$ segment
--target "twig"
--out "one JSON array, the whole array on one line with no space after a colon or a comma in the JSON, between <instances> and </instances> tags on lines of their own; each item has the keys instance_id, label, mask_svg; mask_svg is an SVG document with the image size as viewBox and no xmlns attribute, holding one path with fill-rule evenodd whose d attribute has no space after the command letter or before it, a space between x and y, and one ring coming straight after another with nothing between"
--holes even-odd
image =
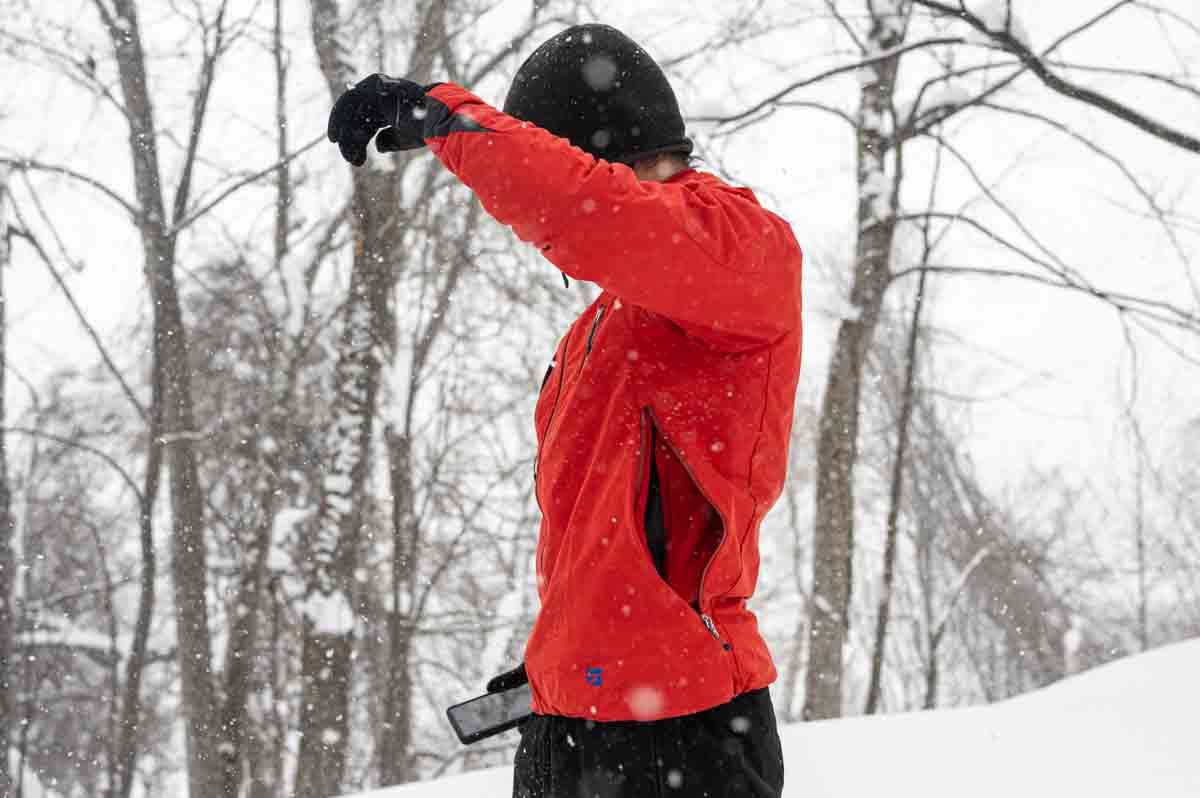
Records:
<instances>
[{"instance_id":1,"label":"twig","mask_svg":"<svg viewBox=\"0 0 1200 798\"><path fill-rule=\"evenodd\" d=\"M1065 124L1036 113L1019 108L983 102L981 106L998 112L1018 116L1040 122L1068 136L1117 168L1149 207L1153 216L1159 223L1183 265L1184 274L1189 283L1193 296L1200 306L1200 289L1190 269L1189 258L1174 228L1168 220L1166 210L1162 208L1152 194L1122 160L1098 145L1086 136L1077 132Z\"/></svg>"},{"instance_id":2,"label":"twig","mask_svg":"<svg viewBox=\"0 0 1200 798\"><path fill-rule=\"evenodd\" d=\"M854 63L838 66L796 82L778 91L744 111L728 116L703 116L693 118L699 122L713 122L719 124L727 124L745 119L799 89L838 75L853 71L892 59L910 51L941 44L961 44L967 41L961 37L936 37L887 49Z\"/></svg>"},{"instance_id":3,"label":"twig","mask_svg":"<svg viewBox=\"0 0 1200 798\"><path fill-rule=\"evenodd\" d=\"M6 165L21 171L30 170L62 175L79 181L99 191L122 207L132 218L137 218L140 214L136 207L117 192L96 179L64 166L43 163L32 159L20 158L0 157L0 165Z\"/></svg>"},{"instance_id":4,"label":"twig","mask_svg":"<svg viewBox=\"0 0 1200 798\"><path fill-rule=\"evenodd\" d=\"M225 189L210 201L173 224L167 232L168 237L174 237L208 213L215 207L237 191L249 184L257 181L312 149L325 139L325 134L320 134L302 147L284 158L237 181Z\"/></svg>"},{"instance_id":5,"label":"twig","mask_svg":"<svg viewBox=\"0 0 1200 798\"><path fill-rule=\"evenodd\" d=\"M956 274L1017 279L1057 288L1083 293L1105 302L1119 312L1132 313L1194 334L1200 331L1200 318L1169 304L1122 293L1100 289L1015 269L974 267L932 264L928 266L912 267L898 271L891 276L893 280L924 271L940 274ZM1162 313L1154 312L1161 309Z\"/></svg>"},{"instance_id":6,"label":"twig","mask_svg":"<svg viewBox=\"0 0 1200 798\"><path fill-rule=\"evenodd\" d=\"M1095 107L1142 130L1159 139L1192 153L1200 153L1200 139L1153 119L1126 105L1091 89L1070 82L1051 71L1042 59L1009 30L991 30L983 19L966 9L961 3L958 9L936 0L912 0L917 4L949 16L957 16L1014 55L1050 89L1065 96ZM1101 18L1132 0L1122 0L1101 14Z\"/></svg>"},{"instance_id":7,"label":"twig","mask_svg":"<svg viewBox=\"0 0 1200 798\"><path fill-rule=\"evenodd\" d=\"M76 300L72 291L40 242L29 229L18 208L14 203L14 213L22 228L13 229L13 234L29 243L41 260L64 295L77 318L93 342L105 365L117 381L125 395L141 417L145 419L147 414L146 410L112 359L98 333Z\"/></svg>"},{"instance_id":8,"label":"twig","mask_svg":"<svg viewBox=\"0 0 1200 798\"><path fill-rule=\"evenodd\" d=\"M7 433L19 434L51 441L70 448L75 448L98 457L112 467L120 476L122 480L133 493L140 503L143 499L143 493L129 474L112 456L97 448L78 440L74 440L41 430L23 427L2 426L0 431Z\"/></svg>"},{"instance_id":9,"label":"twig","mask_svg":"<svg viewBox=\"0 0 1200 798\"><path fill-rule=\"evenodd\" d=\"M224 18L228 0L223 0L216 14L214 39L211 51L207 51L207 28L201 16L202 40L205 51L199 72L198 83L193 102L191 122L181 176L176 189L172 210L172 220L178 220L184 213L188 202L200 138L207 115L207 108L212 86L215 79L216 63L224 51Z\"/></svg>"}]
</instances>

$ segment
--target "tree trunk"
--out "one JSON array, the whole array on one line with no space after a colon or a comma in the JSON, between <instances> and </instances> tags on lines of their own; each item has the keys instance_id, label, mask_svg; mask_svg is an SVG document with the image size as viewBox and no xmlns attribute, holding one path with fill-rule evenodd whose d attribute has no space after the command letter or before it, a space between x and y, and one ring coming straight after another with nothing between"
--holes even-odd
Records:
<instances>
[{"instance_id":1,"label":"tree trunk","mask_svg":"<svg viewBox=\"0 0 1200 798\"><path fill-rule=\"evenodd\" d=\"M351 660L354 639L355 575L358 565L372 438L376 419L382 362L379 354L390 340L390 324L386 306L391 288L391 245L388 232L392 192L386 187L395 176L381 172L371 181L355 181L355 255L335 377L335 391L320 503L315 521L305 529L303 572L305 585L301 736L295 795L299 798L327 798L338 793L344 771L347 746ZM362 187L368 182L378 185L376 193Z\"/></svg>"},{"instance_id":2,"label":"tree trunk","mask_svg":"<svg viewBox=\"0 0 1200 798\"><path fill-rule=\"evenodd\" d=\"M17 706L12 685L15 624L13 605L15 594L15 558L13 544L15 525L11 510L11 497L7 466L7 453L5 432L7 355L5 275L9 263L10 241L6 212L8 188L8 169L0 166L0 797L13 795L13 780L9 765L9 749L13 731L17 725L15 714Z\"/></svg>"},{"instance_id":3,"label":"tree trunk","mask_svg":"<svg viewBox=\"0 0 1200 798\"><path fill-rule=\"evenodd\" d=\"M926 668L925 692L922 709L929 710L935 709L937 705L939 682L939 646L940 638L930 636L928 643L928 650L929 658Z\"/></svg>"},{"instance_id":4,"label":"tree trunk","mask_svg":"<svg viewBox=\"0 0 1200 798\"><path fill-rule=\"evenodd\" d=\"M96 3L114 47L130 130L130 144L146 273L154 306L154 341L161 360L164 441L170 472L170 491L173 519L172 566L178 658L187 745L189 792L192 798L212 798L220 794L222 774L217 752L216 699L211 670L211 638L208 623L206 588L208 574L204 522L204 502L198 474L187 336L175 276L175 240L168 232L157 153L154 114L147 81L145 61L134 0L113 0L113 13ZM183 186L176 199L176 210L182 209L187 189Z\"/></svg>"},{"instance_id":5,"label":"tree trunk","mask_svg":"<svg viewBox=\"0 0 1200 798\"><path fill-rule=\"evenodd\" d=\"M380 783L385 786L404 783L413 779L409 754L412 736L412 717L410 665L413 625L411 594L416 565L416 520L412 482L411 443L407 434L397 434L389 428L386 435L393 506L392 604L388 617L388 646L383 717L378 748Z\"/></svg>"},{"instance_id":6,"label":"tree trunk","mask_svg":"<svg viewBox=\"0 0 1200 798\"><path fill-rule=\"evenodd\" d=\"M934 583L932 527L917 517L916 556L917 578L920 585L922 622L924 627L925 656L925 687L923 708L928 710L935 708L938 700L939 676L939 648L941 633L936 627L938 622L934 612Z\"/></svg>"},{"instance_id":7,"label":"tree trunk","mask_svg":"<svg viewBox=\"0 0 1200 798\"><path fill-rule=\"evenodd\" d=\"M211 646L206 593L208 569L204 521L204 500L201 492L194 440L196 427L193 417L190 370L184 324L173 275L173 254L160 257L157 281L155 327L164 360L164 434L171 477L170 490L173 520L173 574L176 623L184 715L188 730L189 782L191 795L201 798L218 795L222 784L221 765L217 755L216 699L211 670Z\"/></svg>"},{"instance_id":8,"label":"tree trunk","mask_svg":"<svg viewBox=\"0 0 1200 798\"><path fill-rule=\"evenodd\" d=\"M890 616L898 541L898 524L903 495L903 477L909 437L916 366L916 352L920 319L924 298L927 273L922 271L916 296L907 345L905 379L897 423L898 429L897 442L892 469L888 513L886 521L882 587L877 614L871 672L865 714L874 714L880 702L882 689L881 685L887 633Z\"/></svg>"},{"instance_id":9,"label":"tree trunk","mask_svg":"<svg viewBox=\"0 0 1200 798\"><path fill-rule=\"evenodd\" d=\"M1140 446L1142 442L1140 432L1137 428L1136 421L1131 418L1139 447L1135 472L1135 517L1134 522L1137 571L1137 631L1139 650L1143 652L1150 650L1149 627L1149 602L1148 595L1145 494L1145 468L1143 458L1144 452Z\"/></svg>"},{"instance_id":10,"label":"tree trunk","mask_svg":"<svg viewBox=\"0 0 1200 798\"><path fill-rule=\"evenodd\" d=\"M247 704L250 693L256 647L274 523L280 490L277 480L268 478L266 486L259 493L258 520L251 540L242 542L243 560L240 568L237 593L231 616L224 670L224 700L221 710L222 743L220 748L224 778L222 795L226 798L237 798L240 793L244 773L247 714ZM262 473L274 473L270 467L262 467Z\"/></svg>"},{"instance_id":11,"label":"tree trunk","mask_svg":"<svg viewBox=\"0 0 1200 798\"><path fill-rule=\"evenodd\" d=\"M849 631L854 543L854 496L853 473L856 460L862 372L890 276L890 260L895 229L897 192L900 181L900 151L891 134L891 99L899 62L898 55L873 65L861 90L857 144L858 220L854 275L850 298L851 312L840 323L829 371L818 431L812 618L806 685L805 720L839 717L842 712L843 649ZM893 17L873 15L868 42L872 51L883 51L902 43L903 29ZM893 169L888 168L889 154L894 160Z\"/></svg>"},{"instance_id":12,"label":"tree trunk","mask_svg":"<svg viewBox=\"0 0 1200 798\"><path fill-rule=\"evenodd\" d=\"M383 353L393 351L395 334L389 304L404 232L401 187L406 157L400 155L400 169L392 173L367 167L352 171L355 255L352 269L351 290L337 372L331 456L316 524L310 529L316 559L305 581L308 596L357 609L353 586L360 542L361 510L375 420ZM316 647L327 647L339 652L353 650L353 629L334 635L320 633L310 617L306 622L303 684L305 693L301 749L296 791L299 798L322 798L335 792L344 766L346 735L335 722L348 716L349 662L343 667L318 661ZM387 784L410 780L411 709L410 656L412 622L397 602L388 618L389 663L384 691L385 719L376 742L382 783ZM339 97L349 79L336 0L313 0L312 30L319 63L333 99ZM393 588L397 597L411 579L414 517L409 500L413 484L410 458L404 456L391 464L393 490L402 485L395 500L409 507L393 519ZM420 5L406 77L422 82L430 80L435 56L445 44L448 0L430 0ZM351 502L344 515L340 505L347 498ZM375 3L361 10L381 11ZM327 678L314 680L323 671Z\"/></svg>"},{"instance_id":13,"label":"tree trunk","mask_svg":"<svg viewBox=\"0 0 1200 798\"><path fill-rule=\"evenodd\" d=\"M161 356L156 346L152 364L152 398L148 414L149 426L147 463L139 512L139 524L142 565L140 584L138 615L126 668L118 754L119 798L130 798L134 784L141 718L141 683L149 641L156 596L157 557L154 540L153 515L160 484L163 446L162 439L163 412Z\"/></svg>"},{"instance_id":14,"label":"tree trunk","mask_svg":"<svg viewBox=\"0 0 1200 798\"><path fill-rule=\"evenodd\" d=\"M355 170L352 206L354 257L335 374L334 397L318 515L304 531L302 567L306 588L302 660L301 737L294 795L298 798L325 798L338 794L344 774L348 744L350 683L354 645L355 572L358 564L372 438L376 421L383 353L393 349L394 330L389 307L395 255L401 251L399 187L401 175L368 167ZM314 45L333 100L344 90L348 73L340 45L339 12L335 0L314 0L312 14Z\"/></svg>"},{"instance_id":15,"label":"tree trunk","mask_svg":"<svg viewBox=\"0 0 1200 798\"><path fill-rule=\"evenodd\" d=\"M221 712L223 775L223 798L239 798L248 757L248 701L252 690L253 664L261 625L262 605L267 586L267 568L282 488L279 477L286 465L270 453L260 452L256 470L258 477L258 512L252 535L238 544L243 553L224 666L224 699ZM286 296L287 283L283 276L289 241L291 203L292 199L290 168L287 159L286 71L283 38L282 0L274 0L272 51L275 69L277 154L280 161L274 174L276 191L273 264L288 302L299 301L299 297ZM278 417L285 418L294 397L290 379L277 405ZM256 742L256 756L261 759L266 749ZM277 429L271 434L282 437Z\"/></svg>"}]
</instances>

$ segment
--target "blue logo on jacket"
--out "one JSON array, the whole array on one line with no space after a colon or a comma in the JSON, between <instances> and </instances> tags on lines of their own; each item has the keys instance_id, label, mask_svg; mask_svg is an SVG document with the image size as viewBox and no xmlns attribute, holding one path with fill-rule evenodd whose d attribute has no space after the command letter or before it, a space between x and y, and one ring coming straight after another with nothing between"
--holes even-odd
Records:
<instances>
[{"instance_id":1,"label":"blue logo on jacket","mask_svg":"<svg viewBox=\"0 0 1200 798\"><path fill-rule=\"evenodd\" d=\"M602 686L602 668L598 667L591 667L586 669L585 674L585 679L588 684L594 686Z\"/></svg>"}]
</instances>

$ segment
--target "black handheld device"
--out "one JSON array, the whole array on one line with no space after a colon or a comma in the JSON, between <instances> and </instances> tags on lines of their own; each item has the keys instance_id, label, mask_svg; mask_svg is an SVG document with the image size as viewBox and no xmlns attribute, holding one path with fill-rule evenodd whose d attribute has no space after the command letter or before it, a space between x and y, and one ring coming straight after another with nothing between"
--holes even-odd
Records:
<instances>
[{"instance_id":1,"label":"black handheld device","mask_svg":"<svg viewBox=\"0 0 1200 798\"><path fill-rule=\"evenodd\" d=\"M447 708L447 716L457 736L463 744L471 744L512 728L531 715L532 692L528 683L502 691L489 693Z\"/></svg>"}]
</instances>

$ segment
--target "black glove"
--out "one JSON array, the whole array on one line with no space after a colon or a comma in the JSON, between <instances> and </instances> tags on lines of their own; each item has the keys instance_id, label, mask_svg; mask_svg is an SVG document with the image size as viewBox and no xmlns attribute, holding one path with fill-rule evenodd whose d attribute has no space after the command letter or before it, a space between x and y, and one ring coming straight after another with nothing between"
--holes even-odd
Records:
<instances>
[{"instance_id":1,"label":"black glove","mask_svg":"<svg viewBox=\"0 0 1200 798\"><path fill-rule=\"evenodd\" d=\"M486 685L486 691L489 693L501 692L519 686L528 682L528 678L526 673L525 664L521 663L520 665L511 670L492 678Z\"/></svg>"},{"instance_id":2,"label":"black glove","mask_svg":"<svg viewBox=\"0 0 1200 798\"><path fill-rule=\"evenodd\" d=\"M382 129L376 141L376 146L380 153L414 149L425 146L423 135L425 111L425 93L439 83L423 87L411 81L376 73L359 82L341 95L331 110L327 134L330 141L338 144L343 158L355 166L365 164L367 144Z\"/></svg>"}]
</instances>

